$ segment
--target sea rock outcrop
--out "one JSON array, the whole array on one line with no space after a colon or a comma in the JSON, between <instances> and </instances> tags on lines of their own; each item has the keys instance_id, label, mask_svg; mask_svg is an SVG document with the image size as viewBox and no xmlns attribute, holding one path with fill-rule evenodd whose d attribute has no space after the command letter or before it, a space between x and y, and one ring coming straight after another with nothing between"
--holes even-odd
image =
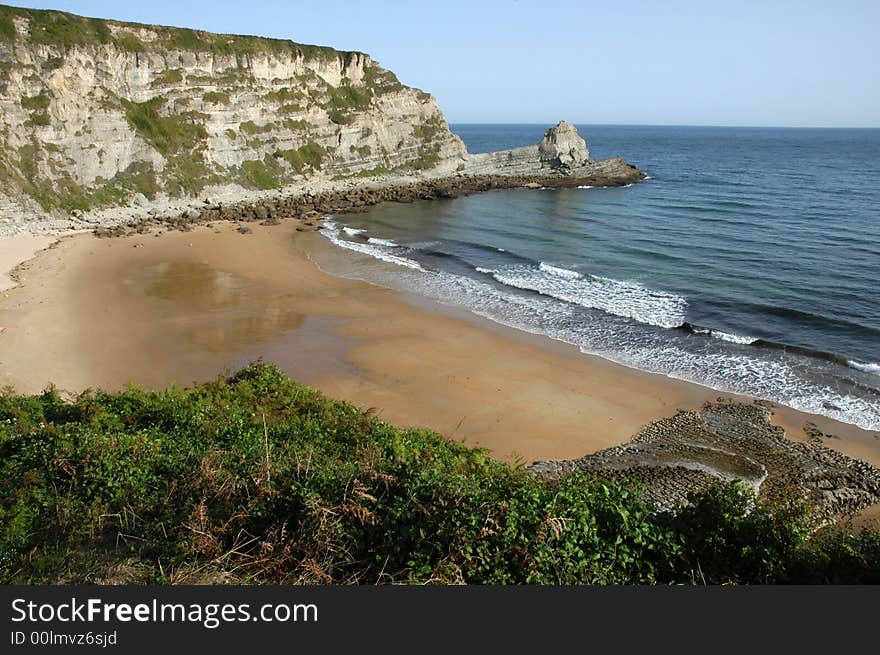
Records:
<instances>
[{"instance_id":1,"label":"sea rock outcrop","mask_svg":"<svg viewBox=\"0 0 880 655\"><path fill-rule=\"evenodd\" d=\"M557 125L547 130L540 142L536 145L489 153L468 154L458 169L461 173L472 175L484 175L533 176L566 179L570 181L602 180L603 184L627 184L644 178L645 174L619 157L597 160L592 160L586 143L573 124L561 120Z\"/></svg>"},{"instance_id":2,"label":"sea rock outcrop","mask_svg":"<svg viewBox=\"0 0 880 655\"><path fill-rule=\"evenodd\" d=\"M590 158L586 142L578 133L576 128L570 123L566 121L560 121L557 125L546 132L542 140L538 145L540 160L552 168L566 167L570 169L585 166Z\"/></svg>"}]
</instances>

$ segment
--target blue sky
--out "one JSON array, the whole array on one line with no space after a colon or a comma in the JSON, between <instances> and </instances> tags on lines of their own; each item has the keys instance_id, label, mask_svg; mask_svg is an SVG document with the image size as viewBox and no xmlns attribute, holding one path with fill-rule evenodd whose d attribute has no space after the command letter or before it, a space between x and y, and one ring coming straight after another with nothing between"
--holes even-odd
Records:
<instances>
[{"instance_id":1,"label":"blue sky","mask_svg":"<svg viewBox=\"0 0 880 655\"><path fill-rule=\"evenodd\" d=\"M703 2L667 0L662 2L522 1L377 2L249 0L156 0L132 3L109 0L64 0L28 2L13 0L12 5L53 8L86 15L234 33L256 34L367 52L404 81L434 94L451 122L554 122L562 118L583 123L880 127L880 0Z\"/></svg>"}]
</instances>

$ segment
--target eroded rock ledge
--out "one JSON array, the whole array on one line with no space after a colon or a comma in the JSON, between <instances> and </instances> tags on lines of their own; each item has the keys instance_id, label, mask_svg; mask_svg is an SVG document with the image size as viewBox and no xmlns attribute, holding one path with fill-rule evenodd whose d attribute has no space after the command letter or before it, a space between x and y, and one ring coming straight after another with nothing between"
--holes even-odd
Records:
<instances>
[{"instance_id":1,"label":"eroded rock ledge","mask_svg":"<svg viewBox=\"0 0 880 655\"><path fill-rule=\"evenodd\" d=\"M628 477L644 483L648 499L662 509L686 503L688 493L702 489L717 481L739 480L755 489L759 497L771 500L793 493L804 498L824 523L833 522L880 501L880 469L824 446L819 435L813 434L807 444L786 439L783 428L771 424L772 409L762 402L748 403L718 402L706 404L700 411L679 411L676 415L649 424L627 444L573 460L536 462L528 468L534 474L549 478L558 478L576 471L590 472L605 477Z\"/></svg>"},{"instance_id":2,"label":"eroded rock ledge","mask_svg":"<svg viewBox=\"0 0 880 655\"><path fill-rule=\"evenodd\" d=\"M518 188L568 188L582 186L624 186L646 178L645 173L619 157L591 161L586 144L571 124L564 121L547 131L539 145L505 151L466 156L455 174L444 174L442 170L433 171L418 178L395 176L327 190L297 190L257 199L232 202L216 202L206 199L198 206L167 214L107 221L98 219L97 236L113 236L147 229L152 225L185 230L197 224L221 220L246 222L255 221L274 223L290 218L317 219L322 215L357 212L385 202L405 202L449 198L492 190Z\"/></svg>"}]
</instances>

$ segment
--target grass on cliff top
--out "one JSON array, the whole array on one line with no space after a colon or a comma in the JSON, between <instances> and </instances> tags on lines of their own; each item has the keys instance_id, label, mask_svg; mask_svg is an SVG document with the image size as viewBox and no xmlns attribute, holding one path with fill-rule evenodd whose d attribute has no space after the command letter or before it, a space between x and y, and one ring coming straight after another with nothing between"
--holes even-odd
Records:
<instances>
[{"instance_id":1,"label":"grass on cliff top","mask_svg":"<svg viewBox=\"0 0 880 655\"><path fill-rule=\"evenodd\" d=\"M0 40L11 41L20 39L46 45L53 45L65 49L76 46L99 45L114 45L124 50L134 52L154 50L161 51L171 48L184 50L236 56L266 53L294 53L308 60L327 61L352 54L327 47L299 44L292 41L251 36L217 34L182 28L138 24L84 17L59 11L30 9L0 5ZM131 30L147 29L155 32L159 38L149 42L138 39L134 32L123 32L115 37L110 25ZM26 38L15 30L14 18L28 20L30 35Z\"/></svg>"},{"instance_id":2,"label":"grass on cliff top","mask_svg":"<svg viewBox=\"0 0 880 655\"><path fill-rule=\"evenodd\" d=\"M366 412L291 381L271 365L256 364L238 373L194 388L147 392L135 388L119 393L88 392L67 403L52 388L37 396L2 395L0 410L0 582L173 582L545 583L880 582L880 539L876 533L836 533L808 539L804 516L794 507L750 507L752 499L735 486L718 486L693 499L694 505L673 515L653 512L633 486L576 475L549 483L426 430L394 428Z\"/></svg>"}]
</instances>

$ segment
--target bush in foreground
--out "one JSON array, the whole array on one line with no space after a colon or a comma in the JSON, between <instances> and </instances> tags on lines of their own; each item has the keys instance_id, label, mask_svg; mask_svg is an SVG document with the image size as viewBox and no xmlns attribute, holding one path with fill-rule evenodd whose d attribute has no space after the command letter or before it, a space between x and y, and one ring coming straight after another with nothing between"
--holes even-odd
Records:
<instances>
[{"instance_id":1,"label":"bush in foreground","mask_svg":"<svg viewBox=\"0 0 880 655\"><path fill-rule=\"evenodd\" d=\"M806 513L797 505L764 507L735 485L720 485L692 499L693 504L673 514L655 513L632 484L575 475L550 483L425 430L395 428L349 404L332 400L292 381L270 365L256 364L230 377L190 389L147 392L133 388L119 394L85 393L73 402L64 402L53 389L29 398L6 393L0 400L0 576L2 582L265 583L538 583L542 584L852 582L878 582L880 540L877 533L833 532L810 538Z\"/></svg>"}]
</instances>

